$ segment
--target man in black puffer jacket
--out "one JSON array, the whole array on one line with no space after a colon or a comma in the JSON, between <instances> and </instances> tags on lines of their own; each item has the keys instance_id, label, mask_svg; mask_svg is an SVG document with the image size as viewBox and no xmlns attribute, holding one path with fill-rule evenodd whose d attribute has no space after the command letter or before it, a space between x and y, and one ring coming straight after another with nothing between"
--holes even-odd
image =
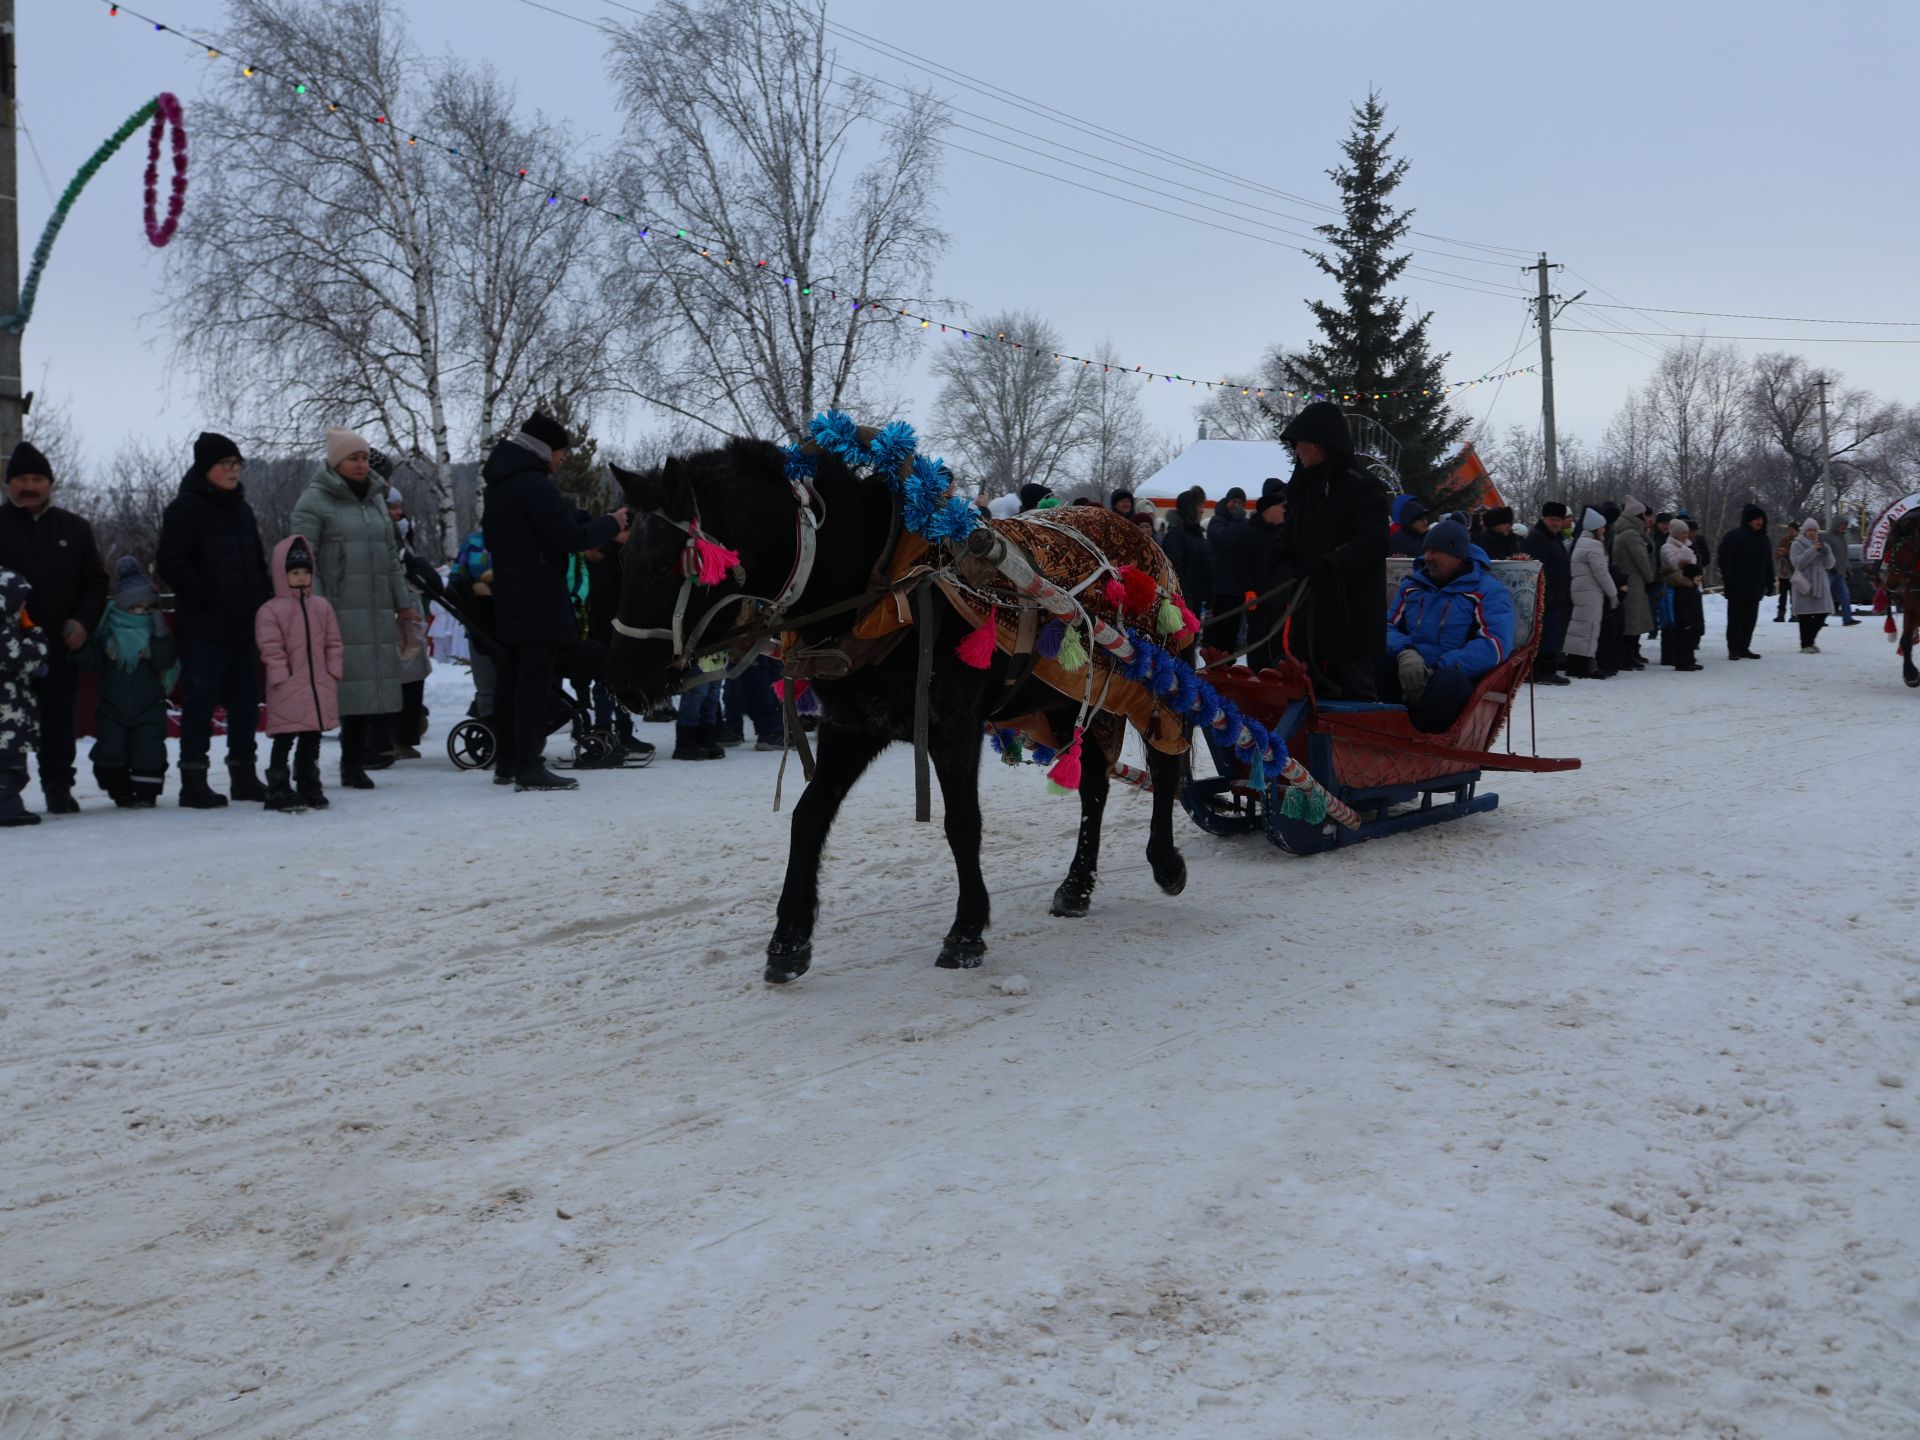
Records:
<instances>
[{"instance_id":1,"label":"man in black puffer jacket","mask_svg":"<svg viewBox=\"0 0 1920 1440\"><path fill-rule=\"evenodd\" d=\"M233 799L264 802L267 793L255 770L261 664L254 638L255 614L273 593L257 523L240 481L244 460L232 440L207 431L195 439L193 464L163 515L155 567L175 594L174 625L181 669L180 806L199 809L223 808L229 801L208 786L212 712L223 705L227 716L227 758Z\"/></svg>"},{"instance_id":2,"label":"man in black puffer jacket","mask_svg":"<svg viewBox=\"0 0 1920 1440\"><path fill-rule=\"evenodd\" d=\"M1310 662L1325 698L1369 701L1375 698L1377 663L1385 648L1387 602L1385 568L1388 545L1390 495L1385 485L1359 468L1344 414L1330 401L1305 406L1279 437L1294 446L1297 467L1287 486L1286 549L1293 573L1308 578L1307 595L1293 627L1295 655Z\"/></svg>"},{"instance_id":3,"label":"man in black puffer jacket","mask_svg":"<svg viewBox=\"0 0 1920 1440\"><path fill-rule=\"evenodd\" d=\"M1761 658L1750 648L1762 599L1773 592L1775 581L1774 543L1768 533L1768 513L1756 504L1748 504L1742 510L1740 524L1721 538L1716 555L1727 604L1726 639L1730 660Z\"/></svg>"},{"instance_id":4,"label":"man in black puffer jacket","mask_svg":"<svg viewBox=\"0 0 1920 1440\"><path fill-rule=\"evenodd\" d=\"M575 790L578 782L552 774L543 763L547 705L558 650L578 637L578 625L567 583L569 556L625 540L629 522L625 509L582 523L550 477L563 463L571 441L562 427L549 417L537 413L495 447L483 466L484 504L481 532L492 560L495 637L506 652L499 661L492 724L496 739L495 783L520 790Z\"/></svg>"},{"instance_id":5,"label":"man in black puffer jacket","mask_svg":"<svg viewBox=\"0 0 1920 1440\"><path fill-rule=\"evenodd\" d=\"M22 440L6 463L7 502L0 506L0 567L14 571L32 588L31 614L49 640L45 674L32 683L41 710L37 762L48 814L74 814L79 807L72 794L75 777L75 707L78 674L75 657L99 622L107 600L107 577L90 524L80 516L51 503L55 485L51 464L35 446Z\"/></svg>"}]
</instances>

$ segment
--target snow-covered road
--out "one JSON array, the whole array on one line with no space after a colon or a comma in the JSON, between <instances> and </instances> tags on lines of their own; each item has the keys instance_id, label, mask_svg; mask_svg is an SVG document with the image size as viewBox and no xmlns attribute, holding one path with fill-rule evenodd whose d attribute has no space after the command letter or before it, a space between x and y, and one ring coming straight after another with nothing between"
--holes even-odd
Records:
<instances>
[{"instance_id":1,"label":"snow-covered road","mask_svg":"<svg viewBox=\"0 0 1920 1440\"><path fill-rule=\"evenodd\" d=\"M911 823L910 756L891 752L856 792L830 854L815 973L780 991L758 979L786 847L769 754L587 777L578 795L514 797L430 754L317 815L103 811L0 836L8 871L0 1005L0 1436L337 1437L1217 1437L1910 1437L1920 1433L1920 951L1915 938L1913 739L1920 713L1874 623L1808 657L1763 623L1760 662L1634 676L1539 693L1541 749L1585 759L1572 775L1502 778L1498 813L1309 861L1179 827L1193 881L1169 900L1146 874L1144 796L1117 796L1092 919L1048 919L1076 815L1033 771L987 766L988 874L998 913L984 970L931 968L953 902L940 828ZM452 669L432 682L443 719L464 702Z\"/></svg>"}]
</instances>

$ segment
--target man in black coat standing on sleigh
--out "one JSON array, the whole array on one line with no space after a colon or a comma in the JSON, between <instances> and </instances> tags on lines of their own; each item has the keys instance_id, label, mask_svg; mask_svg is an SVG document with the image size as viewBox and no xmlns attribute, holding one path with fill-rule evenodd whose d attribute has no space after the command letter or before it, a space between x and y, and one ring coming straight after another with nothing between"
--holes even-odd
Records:
<instances>
[{"instance_id":1,"label":"man in black coat standing on sleigh","mask_svg":"<svg viewBox=\"0 0 1920 1440\"><path fill-rule=\"evenodd\" d=\"M1305 406L1279 437L1293 447L1297 467L1286 487L1286 551L1292 575L1306 577L1307 592L1292 629L1294 654L1309 663L1323 699L1370 701L1376 698L1376 668L1385 647L1387 600L1384 564L1389 550L1390 496L1386 486L1360 468L1343 412L1330 401Z\"/></svg>"},{"instance_id":2,"label":"man in black coat standing on sleigh","mask_svg":"<svg viewBox=\"0 0 1920 1440\"><path fill-rule=\"evenodd\" d=\"M498 665L492 726L496 740L494 783L521 791L576 790L578 781L552 774L544 764L547 710L556 660L562 647L578 638L578 625L567 583L569 556L583 551L608 547L626 538L629 514L623 509L582 523L551 477L563 464L571 442L562 426L546 415L536 414L497 444L482 467L484 494L482 533L492 561L495 638L506 650Z\"/></svg>"}]
</instances>

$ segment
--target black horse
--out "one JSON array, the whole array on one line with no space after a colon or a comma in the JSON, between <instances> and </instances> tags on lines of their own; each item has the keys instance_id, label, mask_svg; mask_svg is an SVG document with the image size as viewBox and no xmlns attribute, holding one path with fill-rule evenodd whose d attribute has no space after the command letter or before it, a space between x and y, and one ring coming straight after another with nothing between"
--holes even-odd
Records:
<instances>
[{"instance_id":1,"label":"black horse","mask_svg":"<svg viewBox=\"0 0 1920 1440\"><path fill-rule=\"evenodd\" d=\"M691 679L696 655L683 651L712 643L752 617L742 597L773 598L797 567L799 497L786 477L784 452L771 443L737 438L722 448L672 460L644 476L613 469L636 515L634 538L624 549L619 621L609 658L609 681L622 703L638 714ZM977 779L988 717L1044 712L1058 735L1072 732L1077 706L1035 680L1009 682L1007 657L997 654L987 670L968 667L955 653L967 625L949 604L936 599L928 751L942 794L945 830L959 874L958 907L935 964L945 968L977 967L985 952L991 904L980 865L982 826ZM780 985L802 976L811 964L821 853L841 804L859 777L890 743L913 738L917 639L910 637L886 657L843 678L814 681L821 705L816 772L793 810L788 868L767 953L766 981ZM883 480L858 475L833 456L821 454L811 483L818 521L816 563L787 612L799 617L864 595L894 533L894 501ZM1095 886L1109 763L1090 727L1084 737L1078 842L1067 875L1053 896L1054 915L1085 915ZM1147 853L1157 885L1170 896L1183 890L1187 872L1170 827L1180 774L1179 760L1148 748L1155 797ZM691 527L740 555L740 566L717 585L689 585L685 575ZM847 634L856 618L851 610L799 629L803 644L817 645Z\"/></svg>"}]
</instances>

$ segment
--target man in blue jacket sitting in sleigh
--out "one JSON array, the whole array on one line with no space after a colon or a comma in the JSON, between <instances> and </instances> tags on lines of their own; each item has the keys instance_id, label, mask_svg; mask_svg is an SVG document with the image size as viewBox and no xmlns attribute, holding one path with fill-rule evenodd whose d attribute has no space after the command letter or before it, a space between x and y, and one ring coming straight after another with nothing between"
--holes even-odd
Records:
<instances>
[{"instance_id":1,"label":"man in blue jacket sitting in sleigh","mask_svg":"<svg viewBox=\"0 0 1920 1440\"><path fill-rule=\"evenodd\" d=\"M1491 571L1486 554L1471 544L1467 527L1451 519L1432 526L1425 538L1424 556L1402 584L1390 608L1384 656L1380 666L1379 691L1381 700L1406 704L1415 729L1434 734L1451 728L1479 680L1513 653L1515 618L1510 591Z\"/></svg>"}]
</instances>

